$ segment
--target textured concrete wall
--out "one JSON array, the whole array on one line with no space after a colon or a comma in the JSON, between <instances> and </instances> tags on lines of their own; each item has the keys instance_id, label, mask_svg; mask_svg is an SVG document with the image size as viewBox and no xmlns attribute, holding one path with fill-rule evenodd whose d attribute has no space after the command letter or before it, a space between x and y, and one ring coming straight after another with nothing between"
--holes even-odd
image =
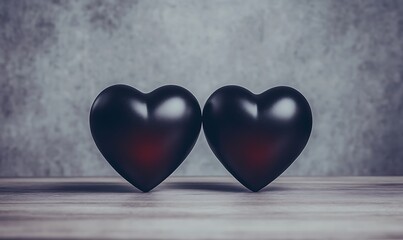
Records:
<instances>
[{"instance_id":1,"label":"textured concrete wall","mask_svg":"<svg viewBox=\"0 0 403 240\"><path fill-rule=\"evenodd\" d=\"M90 135L88 123L89 109L93 100L100 91L111 84L126 83L146 92L165 84L176 84L184 86L194 93L202 105L214 89L227 84L239 84L257 93L278 85L290 85L300 90L311 103L314 114L314 128L311 140L301 156L287 171L286 175L403 175L403 1L366 0L298 1L173 0L169 1L6 1L0 0L0 176L50 176L111 175L115 174L97 150ZM176 173L184 175L219 175L227 173L211 153L202 134L192 153Z\"/></svg>"}]
</instances>

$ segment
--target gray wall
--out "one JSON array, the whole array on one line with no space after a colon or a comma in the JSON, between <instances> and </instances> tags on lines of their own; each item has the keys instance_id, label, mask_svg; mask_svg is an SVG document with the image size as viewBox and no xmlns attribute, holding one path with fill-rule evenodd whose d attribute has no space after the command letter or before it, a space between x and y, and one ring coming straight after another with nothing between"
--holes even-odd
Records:
<instances>
[{"instance_id":1,"label":"gray wall","mask_svg":"<svg viewBox=\"0 0 403 240\"><path fill-rule=\"evenodd\" d=\"M89 132L88 115L92 101L100 91L111 84L126 83L146 92L165 84L180 84L194 93L202 105L214 90L226 84L239 84L257 93L278 85L290 85L300 90L310 102L314 113L314 129L309 144L297 161L287 170L286 175L403 175L403 1L356 0L314 1L235 1L231 0L113 1L7 1L0 0L0 176L87 176L115 174L95 147ZM223 175L227 173L211 153L202 134L191 154L175 173L182 175Z\"/></svg>"}]
</instances>

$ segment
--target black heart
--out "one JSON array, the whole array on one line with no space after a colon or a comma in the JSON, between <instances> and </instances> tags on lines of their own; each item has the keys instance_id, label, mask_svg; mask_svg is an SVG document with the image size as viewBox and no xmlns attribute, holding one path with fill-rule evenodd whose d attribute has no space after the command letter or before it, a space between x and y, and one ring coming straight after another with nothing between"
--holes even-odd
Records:
<instances>
[{"instance_id":1,"label":"black heart","mask_svg":"<svg viewBox=\"0 0 403 240\"><path fill-rule=\"evenodd\" d=\"M188 91L182 87L170 85L159 88L150 93L145 94L129 86L123 85L116 85L107 88L98 95L92 106L90 116L90 126L92 135L96 144L100 151L113 168L130 183L144 192L148 192L159 184L171 174L184 160L195 144L201 128L201 110L196 98Z\"/></svg>"},{"instance_id":2,"label":"black heart","mask_svg":"<svg viewBox=\"0 0 403 240\"><path fill-rule=\"evenodd\" d=\"M231 174L246 187L253 191L258 191L270 183L288 168L303 150L309 138L312 128L312 115L310 107L303 95L293 88L281 86L270 89L261 94L256 95L239 86L225 86L214 92L207 101L203 110L203 128L209 145L216 156Z\"/></svg>"}]
</instances>

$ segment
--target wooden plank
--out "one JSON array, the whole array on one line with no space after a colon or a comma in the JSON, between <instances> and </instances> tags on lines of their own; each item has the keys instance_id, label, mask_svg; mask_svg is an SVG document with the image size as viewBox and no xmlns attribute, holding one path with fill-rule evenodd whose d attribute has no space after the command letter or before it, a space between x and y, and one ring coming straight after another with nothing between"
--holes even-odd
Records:
<instances>
[{"instance_id":1,"label":"wooden plank","mask_svg":"<svg viewBox=\"0 0 403 240\"><path fill-rule=\"evenodd\" d=\"M403 177L337 177L315 178L282 177L258 193L249 192L232 178L226 177L172 177L149 193L141 193L126 182L118 178L63 178L41 179L0 179L0 239L269 239L403 239Z\"/></svg>"}]
</instances>

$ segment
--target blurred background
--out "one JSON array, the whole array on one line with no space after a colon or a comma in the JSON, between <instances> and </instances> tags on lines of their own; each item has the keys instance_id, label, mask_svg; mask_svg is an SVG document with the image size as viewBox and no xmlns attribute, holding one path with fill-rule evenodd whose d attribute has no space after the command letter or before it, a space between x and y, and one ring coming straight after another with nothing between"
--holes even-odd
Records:
<instances>
[{"instance_id":1,"label":"blurred background","mask_svg":"<svg viewBox=\"0 0 403 240\"><path fill-rule=\"evenodd\" d=\"M304 94L310 103L314 114L313 132L307 147L284 175L311 176L336 175L403 175L403 1L381 0L336 0L332 1L318 0L302 1L298 0L248 1L227 0L115 1L84 0L80 1L0 0L0 177L25 176L112 176L116 174L98 151L90 135L88 119L92 102L100 91L112 84L125 83L145 92L167 84L181 85L193 92L202 107L210 94L219 87L229 84L242 85L257 94L277 85L292 86ZM212 153L202 135L190 155L174 174L178 175L228 175L226 171Z\"/></svg>"}]
</instances>

